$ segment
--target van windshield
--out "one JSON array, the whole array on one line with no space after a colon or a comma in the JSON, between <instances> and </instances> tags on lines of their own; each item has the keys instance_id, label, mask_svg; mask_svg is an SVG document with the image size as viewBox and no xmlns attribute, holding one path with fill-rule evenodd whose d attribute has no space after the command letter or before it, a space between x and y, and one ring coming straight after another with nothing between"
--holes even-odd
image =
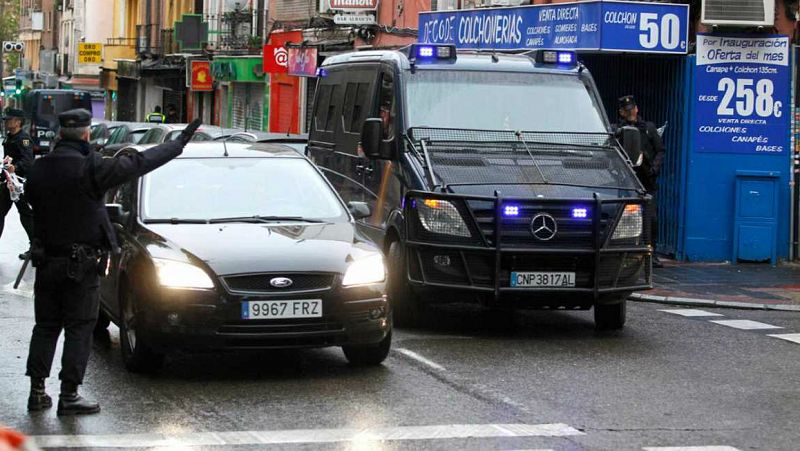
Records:
<instances>
[{"instance_id":1,"label":"van windshield","mask_svg":"<svg viewBox=\"0 0 800 451\"><path fill-rule=\"evenodd\" d=\"M408 125L412 127L428 127L488 130L516 130L562 132L583 132L606 133L607 131L600 108L584 83L577 76L556 74L439 70L418 70L407 77L407 101Z\"/></svg>"},{"instance_id":2,"label":"van windshield","mask_svg":"<svg viewBox=\"0 0 800 451\"><path fill-rule=\"evenodd\" d=\"M39 97L34 119L39 123L47 123L49 127L56 127L58 114L72 109L83 108L91 111L92 107L90 99L88 95L72 93L58 93L56 94L40 94Z\"/></svg>"}]
</instances>

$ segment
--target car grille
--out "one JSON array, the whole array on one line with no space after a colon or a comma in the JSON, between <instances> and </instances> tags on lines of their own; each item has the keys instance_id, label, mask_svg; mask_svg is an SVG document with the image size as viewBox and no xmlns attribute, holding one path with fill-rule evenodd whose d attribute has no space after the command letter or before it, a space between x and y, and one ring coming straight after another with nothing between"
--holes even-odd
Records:
<instances>
[{"instance_id":1,"label":"car grille","mask_svg":"<svg viewBox=\"0 0 800 451\"><path fill-rule=\"evenodd\" d=\"M592 222L593 205L579 205L588 210L587 218L572 218L572 208L577 205L543 204L531 204L519 203L519 215L515 217L503 217L500 229L501 239L500 245L513 247L518 246L544 248L590 248L594 247L593 238ZM473 213L479 228L491 246L496 244L494 203L487 201L468 201L469 206ZM550 214L557 222L557 232L551 240L541 240L534 237L531 228L531 223L534 217L541 213ZM610 218L606 211L601 215L600 234L604 236Z\"/></svg>"},{"instance_id":2,"label":"car grille","mask_svg":"<svg viewBox=\"0 0 800 451\"><path fill-rule=\"evenodd\" d=\"M230 291L235 292L264 293L287 293L307 291L320 291L330 289L333 283L334 274L302 274L280 273L261 273L259 274L250 274L230 276L223 277L223 281ZM273 287L269 282L275 278L287 278L292 280L292 284L288 287L282 288Z\"/></svg>"}]
</instances>

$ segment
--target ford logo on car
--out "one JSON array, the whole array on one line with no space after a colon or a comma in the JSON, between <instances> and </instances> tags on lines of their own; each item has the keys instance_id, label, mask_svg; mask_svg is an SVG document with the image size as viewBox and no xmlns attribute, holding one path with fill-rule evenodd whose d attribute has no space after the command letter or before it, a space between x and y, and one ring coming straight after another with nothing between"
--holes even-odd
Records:
<instances>
[{"instance_id":1,"label":"ford logo on car","mask_svg":"<svg viewBox=\"0 0 800 451\"><path fill-rule=\"evenodd\" d=\"M278 277L270 280L270 285L276 288L286 288L292 285L294 283L291 279L283 277Z\"/></svg>"}]
</instances>

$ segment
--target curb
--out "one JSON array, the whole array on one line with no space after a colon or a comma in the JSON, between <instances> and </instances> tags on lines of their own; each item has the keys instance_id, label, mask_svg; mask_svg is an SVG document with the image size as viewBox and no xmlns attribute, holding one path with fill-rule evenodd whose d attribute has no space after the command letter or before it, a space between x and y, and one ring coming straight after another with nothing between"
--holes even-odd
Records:
<instances>
[{"instance_id":1,"label":"curb","mask_svg":"<svg viewBox=\"0 0 800 451\"><path fill-rule=\"evenodd\" d=\"M629 300L643 302L673 305L713 307L718 308L728 308L739 309L758 310L787 311L800 312L800 306L796 305L778 304L765 304L741 302L723 301L719 301L711 299L699 299L678 297L649 295L637 293L633 293L628 298Z\"/></svg>"}]
</instances>

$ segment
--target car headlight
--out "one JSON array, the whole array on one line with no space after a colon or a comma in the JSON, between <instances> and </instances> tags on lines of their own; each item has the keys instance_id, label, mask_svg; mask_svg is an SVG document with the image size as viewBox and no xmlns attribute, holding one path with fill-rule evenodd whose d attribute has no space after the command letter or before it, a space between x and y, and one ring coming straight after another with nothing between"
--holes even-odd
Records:
<instances>
[{"instance_id":1,"label":"car headlight","mask_svg":"<svg viewBox=\"0 0 800 451\"><path fill-rule=\"evenodd\" d=\"M612 240L638 238L642 235L643 227L643 223L642 206L638 204L627 204L619 221L612 236Z\"/></svg>"},{"instance_id":2,"label":"car headlight","mask_svg":"<svg viewBox=\"0 0 800 451\"><path fill-rule=\"evenodd\" d=\"M214 288L214 284L210 277L200 268L194 265L182 262L172 260L157 258L153 259L155 265L159 282L162 286L170 288L199 289L210 289Z\"/></svg>"},{"instance_id":3,"label":"car headlight","mask_svg":"<svg viewBox=\"0 0 800 451\"><path fill-rule=\"evenodd\" d=\"M384 282L386 272L382 254L377 253L368 257L360 259L350 264L345 273L342 283L343 286L363 285Z\"/></svg>"},{"instance_id":4,"label":"car headlight","mask_svg":"<svg viewBox=\"0 0 800 451\"><path fill-rule=\"evenodd\" d=\"M430 199L421 199L416 202L416 206L421 224L428 232L464 237L471 237L471 233L457 208L451 202L442 200Z\"/></svg>"}]
</instances>

